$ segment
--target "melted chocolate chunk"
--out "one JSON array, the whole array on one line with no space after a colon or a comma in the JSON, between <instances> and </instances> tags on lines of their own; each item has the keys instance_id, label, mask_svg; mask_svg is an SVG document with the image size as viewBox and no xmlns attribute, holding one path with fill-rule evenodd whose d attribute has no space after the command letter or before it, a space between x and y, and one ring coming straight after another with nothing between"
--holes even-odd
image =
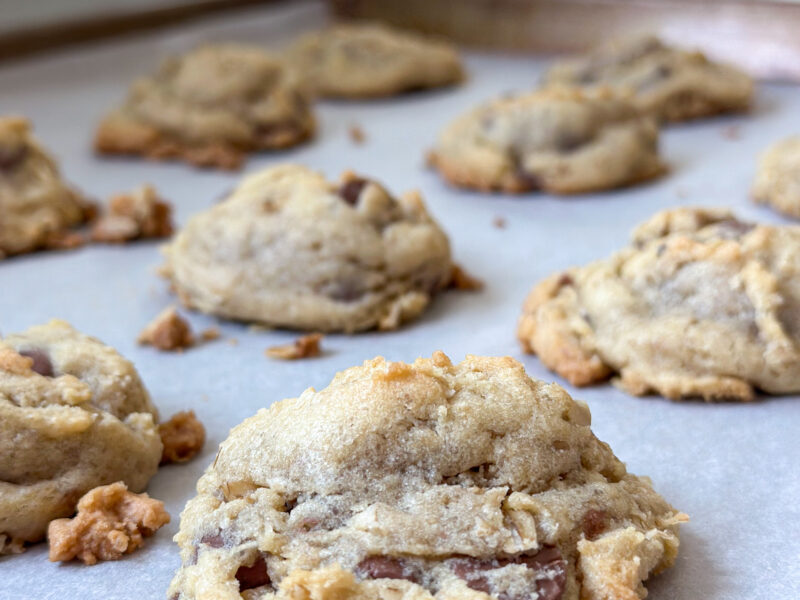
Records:
<instances>
[{"instance_id":1,"label":"melted chocolate chunk","mask_svg":"<svg viewBox=\"0 0 800 600\"><path fill-rule=\"evenodd\" d=\"M366 293L361 283L354 280L345 280L330 284L325 291L326 295L333 300L341 302L354 302L360 300Z\"/></svg>"},{"instance_id":2,"label":"melted chocolate chunk","mask_svg":"<svg viewBox=\"0 0 800 600\"><path fill-rule=\"evenodd\" d=\"M224 547L225 543L220 533L215 534L208 534L203 536L199 541L199 542L207 545L213 548L219 548Z\"/></svg>"},{"instance_id":3,"label":"melted chocolate chunk","mask_svg":"<svg viewBox=\"0 0 800 600\"><path fill-rule=\"evenodd\" d=\"M52 363L48 354L43 350L39 348L31 348L19 351L20 355L31 358L33 361L32 369L39 374L48 377L54 377L54 371Z\"/></svg>"},{"instance_id":4,"label":"melted chocolate chunk","mask_svg":"<svg viewBox=\"0 0 800 600\"><path fill-rule=\"evenodd\" d=\"M561 287L570 286L575 283L573 278L567 273L563 273L560 277L557 284Z\"/></svg>"},{"instance_id":5,"label":"melted chocolate chunk","mask_svg":"<svg viewBox=\"0 0 800 600\"><path fill-rule=\"evenodd\" d=\"M371 556L364 559L356 566L355 571L358 576L363 579L401 579L410 581L416 583L420 583L420 579L419 574L409 567L402 559L386 556Z\"/></svg>"},{"instance_id":6,"label":"melted chocolate chunk","mask_svg":"<svg viewBox=\"0 0 800 600\"><path fill-rule=\"evenodd\" d=\"M28 148L23 146L24 147L12 148L4 148L0 147L0 171L9 171L13 169L24 160L28 153Z\"/></svg>"},{"instance_id":7,"label":"melted chocolate chunk","mask_svg":"<svg viewBox=\"0 0 800 600\"><path fill-rule=\"evenodd\" d=\"M340 197L352 206L356 206L360 195L365 186L370 182L364 179L352 179L341 185L337 193Z\"/></svg>"},{"instance_id":8,"label":"melted chocolate chunk","mask_svg":"<svg viewBox=\"0 0 800 600\"><path fill-rule=\"evenodd\" d=\"M239 588L240 592L250 589L256 588L270 583L270 578L268 574L265 560L263 556L259 556L252 566L241 566L237 571L235 576L239 583Z\"/></svg>"},{"instance_id":9,"label":"melted chocolate chunk","mask_svg":"<svg viewBox=\"0 0 800 600\"><path fill-rule=\"evenodd\" d=\"M582 527L585 537L590 540L594 539L606 530L608 523L608 515L605 511L596 509L589 509L584 515L582 521Z\"/></svg>"}]
</instances>

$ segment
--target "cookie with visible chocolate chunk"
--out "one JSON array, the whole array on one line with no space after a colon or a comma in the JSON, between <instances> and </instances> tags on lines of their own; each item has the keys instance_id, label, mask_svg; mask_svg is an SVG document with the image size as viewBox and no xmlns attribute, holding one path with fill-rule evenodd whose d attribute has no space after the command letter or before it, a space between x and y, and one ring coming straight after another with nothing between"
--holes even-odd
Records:
<instances>
[{"instance_id":1,"label":"cookie with visible chocolate chunk","mask_svg":"<svg viewBox=\"0 0 800 600\"><path fill-rule=\"evenodd\" d=\"M395 95L403 92L452 85L464 80L464 71L456 48L448 43L430 39L415 33L400 30L376 23L338 24L337 26L302 36L287 51L288 60L302 76L310 88L323 97L365 98Z\"/></svg>"},{"instance_id":2,"label":"cookie with visible chocolate chunk","mask_svg":"<svg viewBox=\"0 0 800 600\"><path fill-rule=\"evenodd\" d=\"M648 479L629 474L607 445L592 435L588 406L572 399L560 386L530 379L516 360L473 356L456 365L439 352L410 364L375 359L337 374L328 387L270 405L233 429L198 484L197 496L186 505L177 537L183 563L167 592L173 600L208 598L351 600L397 599L590 600L645 597L642 580L673 565L678 549L678 524L686 519L653 490Z\"/></svg>"},{"instance_id":3,"label":"cookie with visible chocolate chunk","mask_svg":"<svg viewBox=\"0 0 800 600\"><path fill-rule=\"evenodd\" d=\"M374 181L346 172L339 183L329 182L323 176L302 166L285 165L270 168L246 177L224 201L193 217L166 249L166 273L183 303L188 307L227 318L301 330L354 332L374 328L393 329L421 314L434 295L448 285L452 270L448 238L427 212L418 193L395 198Z\"/></svg>"},{"instance_id":4,"label":"cookie with visible chocolate chunk","mask_svg":"<svg viewBox=\"0 0 800 600\"><path fill-rule=\"evenodd\" d=\"M524 349L538 355L544 364L576 385L588 385L618 375L618 384L629 393L640 395L654 392L673 399L699 397L708 400L752 400L756 389L773 394L800 393L800 232L799 226L768 226L741 222L725 209L682 208L659 213L633 231L632 244L606 259L550 276L534 287L524 305L517 332Z\"/></svg>"},{"instance_id":5,"label":"cookie with visible chocolate chunk","mask_svg":"<svg viewBox=\"0 0 800 600\"><path fill-rule=\"evenodd\" d=\"M102 154L140 155L152 159L179 159L202 167L239 168L248 153L293 146L313 136L315 125L307 92L292 69L277 57L267 54L259 48L232 44L202 46L184 55L167 59L153 76L141 79L133 84L123 105L102 120L95 138L95 149Z\"/></svg>"},{"instance_id":6,"label":"cookie with visible chocolate chunk","mask_svg":"<svg viewBox=\"0 0 800 600\"><path fill-rule=\"evenodd\" d=\"M800 219L800 136L794 136L773 144L761 157L752 190L752 196L755 202L769 205L776 210L789 216Z\"/></svg>"},{"instance_id":7,"label":"cookie with visible chocolate chunk","mask_svg":"<svg viewBox=\"0 0 800 600\"><path fill-rule=\"evenodd\" d=\"M55 321L0 339L0 456L4 457L0 463L0 554L23 551L23 543L37 541L43 537L51 520L72 515L78 500L88 491L101 485L122 481L133 491L142 492L156 471L162 455L162 444L157 427L157 412L133 365L114 350L95 339L80 333L64 322Z\"/></svg>"},{"instance_id":8,"label":"cookie with visible chocolate chunk","mask_svg":"<svg viewBox=\"0 0 800 600\"><path fill-rule=\"evenodd\" d=\"M0 258L48 247L60 247L70 228L86 221L89 216L89 203L64 182L56 162L32 135L29 120L19 117L0 117Z\"/></svg>"},{"instance_id":9,"label":"cookie with visible chocolate chunk","mask_svg":"<svg viewBox=\"0 0 800 600\"><path fill-rule=\"evenodd\" d=\"M658 155L658 129L652 118L641 116L625 96L606 90L583 91L569 88L550 88L529 93L494 100L460 117L443 130L435 148L429 155L429 162L453 185L486 191L498 191L516 193L538 190L561 194L582 193L626 186L656 177L666 170Z\"/></svg>"},{"instance_id":10,"label":"cookie with visible chocolate chunk","mask_svg":"<svg viewBox=\"0 0 800 600\"><path fill-rule=\"evenodd\" d=\"M545 84L575 85L584 87L607 86L631 92L635 103L643 112L663 121L683 121L722 113L746 111L752 102L754 84L750 77L734 67L712 61L702 53L668 46L654 36L646 35L613 41L590 52L587 56L565 61L552 67L544 77Z\"/></svg>"}]
</instances>

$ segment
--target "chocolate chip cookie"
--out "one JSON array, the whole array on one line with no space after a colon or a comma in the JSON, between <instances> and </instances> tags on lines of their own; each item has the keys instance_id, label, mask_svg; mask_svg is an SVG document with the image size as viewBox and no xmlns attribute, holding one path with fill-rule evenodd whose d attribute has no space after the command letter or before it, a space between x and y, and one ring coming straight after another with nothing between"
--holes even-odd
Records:
<instances>
[{"instance_id":1,"label":"chocolate chip cookie","mask_svg":"<svg viewBox=\"0 0 800 600\"><path fill-rule=\"evenodd\" d=\"M447 43L432 40L414 33L402 31L378 24L341 24L322 31L305 35L296 41L287 52L288 59L309 85L319 96L330 97L363 98L389 96L413 90L451 85L461 82L465 76L456 48Z\"/></svg>"},{"instance_id":2,"label":"chocolate chip cookie","mask_svg":"<svg viewBox=\"0 0 800 600\"><path fill-rule=\"evenodd\" d=\"M166 60L156 74L133 83L124 105L103 119L96 134L95 147L99 153L140 155L154 159L179 159L203 167L238 168L248 153L296 145L312 136L315 125L305 88L299 83L295 73L279 59L253 47L229 44L202 46L184 55Z\"/></svg>"},{"instance_id":3,"label":"chocolate chip cookie","mask_svg":"<svg viewBox=\"0 0 800 600\"><path fill-rule=\"evenodd\" d=\"M673 565L678 549L678 524L685 519L652 489L649 480L629 474L607 445L592 435L588 406L571 398L560 386L530 379L517 360L471 356L456 366L441 352L411 364L375 359L336 375L327 388L273 404L233 429L198 484L198 495L187 504L177 536L182 562L168 593L173 600L206 598L289 599L479 599L598 600L644 597L643 579Z\"/></svg>"},{"instance_id":4,"label":"chocolate chip cookie","mask_svg":"<svg viewBox=\"0 0 800 600\"><path fill-rule=\"evenodd\" d=\"M58 244L58 240L69 228L85 221L88 216L88 203L64 182L55 161L31 134L31 126L27 119L16 117L0 117L0 258L35 250Z\"/></svg>"},{"instance_id":5,"label":"chocolate chip cookie","mask_svg":"<svg viewBox=\"0 0 800 600\"><path fill-rule=\"evenodd\" d=\"M800 137L791 137L775 144L768 149L760 159L756 176L752 191L752 195L755 202L767 204L776 210L794 218L800 218Z\"/></svg>"},{"instance_id":6,"label":"chocolate chip cookie","mask_svg":"<svg viewBox=\"0 0 800 600\"><path fill-rule=\"evenodd\" d=\"M77 332L65 322L55 321L31 328L25 332L0 339L0 457L0 554L23 551L23 543L37 541L43 537L51 520L73 515L77 501L87 492L100 485L122 481L134 492L142 491L156 471L162 455L162 445L157 428L157 413L133 365L114 350L95 339Z\"/></svg>"},{"instance_id":7,"label":"chocolate chip cookie","mask_svg":"<svg viewBox=\"0 0 800 600\"><path fill-rule=\"evenodd\" d=\"M646 113L662 121L683 121L722 113L746 111L751 105L754 85L751 78L734 67L709 60L704 54L671 47L652 36L641 36L611 42L584 56L555 65L544 76L545 84L565 84L589 87L601 85L631 91L637 106Z\"/></svg>"},{"instance_id":8,"label":"chocolate chip cookie","mask_svg":"<svg viewBox=\"0 0 800 600\"><path fill-rule=\"evenodd\" d=\"M494 100L458 118L443 131L429 161L447 180L455 185L485 191L522 192L538 190L561 194L588 192L630 185L658 176L665 171L658 154L658 128L651 118L641 116L631 102L624 97L607 90L582 91L574 88L550 88L520 95Z\"/></svg>"},{"instance_id":9,"label":"chocolate chip cookie","mask_svg":"<svg viewBox=\"0 0 800 600\"><path fill-rule=\"evenodd\" d=\"M537 354L544 364L576 385L588 385L618 374L620 386L630 393L640 395L655 392L672 399L697 396L706 400L752 400L755 388L771 394L800 393L800 236L800 227L756 225L739 221L728 210L683 208L659 213L634 231L631 245L606 259L550 276L534 287L524 306L517 333L525 350Z\"/></svg>"},{"instance_id":10,"label":"chocolate chip cookie","mask_svg":"<svg viewBox=\"0 0 800 600\"><path fill-rule=\"evenodd\" d=\"M377 182L347 172L338 183L329 182L321 175L302 166L286 165L270 168L246 177L227 199L193 218L166 249L167 262L165 272L185 306L228 318L302 330L353 332L373 328L392 329L420 314L438 291L447 287L452 271L448 238L428 214L418 193L395 199Z\"/></svg>"}]
</instances>

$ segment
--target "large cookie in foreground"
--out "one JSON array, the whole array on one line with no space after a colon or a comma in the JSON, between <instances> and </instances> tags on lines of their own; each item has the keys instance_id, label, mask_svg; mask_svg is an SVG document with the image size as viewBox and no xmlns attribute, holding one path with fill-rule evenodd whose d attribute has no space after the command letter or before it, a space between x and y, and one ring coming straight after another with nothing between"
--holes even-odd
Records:
<instances>
[{"instance_id":1,"label":"large cookie in foreground","mask_svg":"<svg viewBox=\"0 0 800 600\"><path fill-rule=\"evenodd\" d=\"M678 524L686 519L653 491L648 480L629 474L607 445L592 435L588 407L571 399L561 387L529 379L521 364L509 358L470 357L455 366L440 351L411 365L377 358L338 374L327 388L273 404L233 429L198 485L198 495L186 505L177 539L183 563L167 594L174 600L216 599L437 600L579 600L636 599L645 595L642 580L673 565L678 549Z\"/></svg>"},{"instance_id":2,"label":"large cookie in foreground","mask_svg":"<svg viewBox=\"0 0 800 600\"><path fill-rule=\"evenodd\" d=\"M327 181L323 176L302 166L284 165L263 170L245 178L226 200L192 218L166 250L167 262L165 271L185 306L232 319L303 330L354 332L372 328L393 329L421 314L434 295L449 283L452 271L448 238L428 214L417 193L394 199L379 183L346 172L339 184Z\"/></svg>"},{"instance_id":3,"label":"large cookie in foreground","mask_svg":"<svg viewBox=\"0 0 800 600\"><path fill-rule=\"evenodd\" d=\"M108 346L71 328L66 322L55 321L31 328L25 332L0 339L0 508L0 554L21 551L24 542L37 541L43 537L51 520L73 515L78 498L98 486L123 480L132 491L142 492L156 471L162 455L162 443L156 426L158 415L133 365Z\"/></svg>"},{"instance_id":4,"label":"large cookie in foreground","mask_svg":"<svg viewBox=\"0 0 800 600\"><path fill-rule=\"evenodd\" d=\"M525 350L537 354L544 364L576 385L587 385L618 374L621 387L633 394L658 393L670 398L701 397L707 400L751 400L756 388L772 394L800 393L800 227L756 225L738 221L728 210L682 208L657 214L634 231L632 244L609 258L552 275L535 286L525 304L517 333Z\"/></svg>"}]
</instances>

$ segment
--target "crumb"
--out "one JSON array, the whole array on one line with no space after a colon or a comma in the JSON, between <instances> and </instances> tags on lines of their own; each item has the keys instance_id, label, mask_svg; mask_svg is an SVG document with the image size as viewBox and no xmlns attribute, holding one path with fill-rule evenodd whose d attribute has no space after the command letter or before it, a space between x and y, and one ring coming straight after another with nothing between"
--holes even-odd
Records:
<instances>
[{"instance_id":1,"label":"crumb","mask_svg":"<svg viewBox=\"0 0 800 600\"><path fill-rule=\"evenodd\" d=\"M239 344L239 340L236 338L229 338L227 341L228 344L233 346L237 346Z\"/></svg>"},{"instance_id":2,"label":"crumb","mask_svg":"<svg viewBox=\"0 0 800 600\"><path fill-rule=\"evenodd\" d=\"M722 128L721 133L723 137L729 140L736 140L740 139L741 135L740 125L730 125Z\"/></svg>"},{"instance_id":3,"label":"crumb","mask_svg":"<svg viewBox=\"0 0 800 600\"><path fill-rule=\"evenodd\" d=\"M204 330L200 333L200 339L207 342L216 340L221 337L221 333L219 329L215 327L211 327Z\"/></svg>"},{"instance_id":4,"label":"crumb","mask_svg":"<svg viewBox=\"0 0 800 600\"><path fill-rule=\"evenodd\" d=\"M51 250L68 250L78 248L86 244L87 241L84 235L75 231L64 230L60 231L54 231L48 234L44 244L45 248Z\"/></svg>"},{"instance_id":5,"label":"crumb","mask_svg":"<svg viewBox=\"0 0 800 600\"><path fill-rule=\"evenodd\" d=\"M35 361L30 357L22 355L10 348L0 348L0 369L16 375L27 375L31 373Z\"/></svg>"},{"instance_id":6,"label":"crumb","mask_svg":"<svg viewBox=\"0 0 800 600\"><path fill-rule=\"evenodd\" d=\"M297 338L293 343L289 344L270 347L265 352L268 357L286 360L290 360L307 358L319 356L321 352L320 345L323 336L317 332Z\"/></svg>"},{"instance_id":7,"label":"crumb","mask_svg":"<svg viewBox=\"0 0 800 600\"><path fill-rule=\"evenodd\" d=\"M205 428L196 417L194 411L184 411L175 414L167 421L158 426L163 446L161 464L186 462L198 454L205 443Z\"/></svg>"},{"instance_id":8,"label":"crumb","mask_svg":"<svg viewBox=\"0 0 800 600\"><path fill-rule=\"evenodd\" d=\"M507 224L507 222L505 218L501 216L495 216L493 220L493 226L497 228L502 229L506 228Z\"/></svg>"},{"instance_id":9,"label":"crumb","mask_svg":"<svg viewBox=\"0 0 800 600\"><path fill-rule=\"evenodd\" d=\"M164 508L163 502L151 498L146 494L135 494L128 491L124 483L119 482L108 485L97 487L85 494L77 503L77 514L73 519L64 518L51 521L48 528L49 561L68 561L76 558L88 565L94 565L100 560L116 560L142 546L144 538L152 535L161 527L170 521L170 517Z\"/></svg>"},{"instance_id":10,"label":"crumb","mask_svg":"<svg viewBox=\"0 0 800 600\"><path fill-rule=\"evenodd\" d=\"M168 203L159 198L153 186L145 185L128 194L120 194L111 199L107 213L97 219L91 230L92 241L108 243L125 243L129 241L140 239L154 239L167 237L172 234L173 229L171 218L172 208Z\"/></svg>"},{"instance_id":11,"label":"crumb","mask_svg":"<svg viewBox=\"0 0 800 600\"><path fill-rule=\"evenodd\" d=\"M169 307L163 311L150 323L143 329L137 340L141 345L151 345L160 350L169 351L183 350L194 345L194 337L187 321L179 315L174 307Z\"/></svg>"},{"instance_id":12,"label":"crumb","mask_svg":"<svg viewBox=\"0 0 800 600\"><path fill-rule=\"evenodd\" d=\"M366 140L366 136L363 130L360 126L356 124L351 124L348 130L349 136L352 142L358 145L363 144Z\"/></svg>"},{"instance_id":13,"label":"crumb","mask_svg":"<svg viewBox=\"0 0 800 600\"><path fill-rule=\"evenodd\" d=\"M458 265L453 266L450 288L465 291L475 291L483 289L484 283L480 280L471 276L467 273Z\"/></svg>"}]
</instances>

